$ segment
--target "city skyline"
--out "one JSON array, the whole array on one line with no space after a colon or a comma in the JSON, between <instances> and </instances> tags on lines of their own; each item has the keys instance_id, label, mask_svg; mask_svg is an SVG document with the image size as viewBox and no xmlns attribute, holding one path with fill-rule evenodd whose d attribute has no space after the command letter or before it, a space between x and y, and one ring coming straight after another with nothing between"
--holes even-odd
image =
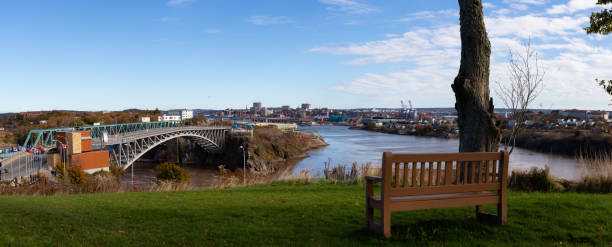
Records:
<instances>
[{"instance_id":1,"label":"city skyline","mask_svg":"<svg viewBox=\"0 0 612 247\"><path fill-rule=\"evenodd\" d=\"M172 0L168 1L100 2L6 2L2 4L8 11L0 16L2 22L0 48L4 58L0 65L2 96L1 113L59 109L84 111L138 109L208 109L243 108L258 100L276 108L286 104L294 107L305 102L332 109L373 108L400 108L400 100L411 100L416 108L453 107L455 98L450 86L458 71L460 46L457 3L452 1L369 1L345 0L240 2L228 1ZM484 1L485 20L493 48L491 60L491 85L505 78L505 57L509 48L515 48L530 38L540 53L547 72L545 89L532 108L611 110L609 98L593 79L612 79L612 49L609 36L586 35L584 30L591 12L596 10L595 1L579 0L561 1ZM496 108L505 108L501 102L495 101Z\"/></svg>"}]
</instances>

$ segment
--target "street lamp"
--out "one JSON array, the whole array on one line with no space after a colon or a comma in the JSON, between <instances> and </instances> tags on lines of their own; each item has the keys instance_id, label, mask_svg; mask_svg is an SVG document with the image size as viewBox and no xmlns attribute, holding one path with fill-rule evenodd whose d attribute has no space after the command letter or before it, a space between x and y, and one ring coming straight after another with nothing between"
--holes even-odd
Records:
<instances>
[{"instance_id":1,"label":"street lamp","mask_svg":"<svg viewBox=\"0 0 612 247\"><path fill-rule=\"evenodd\" d=\"M241 145L240 148L242 150L243 154L243 183L246 187L246 154L244 146Z\"/></svg>"}]
</instances>

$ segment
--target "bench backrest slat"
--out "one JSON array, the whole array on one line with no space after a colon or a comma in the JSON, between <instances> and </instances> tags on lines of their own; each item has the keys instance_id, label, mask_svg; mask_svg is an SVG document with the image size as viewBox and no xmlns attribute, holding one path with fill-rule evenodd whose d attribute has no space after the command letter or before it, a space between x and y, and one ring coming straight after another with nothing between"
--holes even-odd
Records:
<instances>
[{"instance_id":1,"label":"bench backrest slat","mask_svg":"<svg viewBox=\"0 0 612 247\"><path fill-rule=\"evenodd\" d=\"M502 178L501 172L507 171L508 165L504 158L507 153L501 152L459 153L406 154L394 154L386 152L383 161L383 183L388 183L388 193L384 193L384 197L453 193L498 190L502 189L501 184L507 180Z\"/></svg>"}]
</instances>

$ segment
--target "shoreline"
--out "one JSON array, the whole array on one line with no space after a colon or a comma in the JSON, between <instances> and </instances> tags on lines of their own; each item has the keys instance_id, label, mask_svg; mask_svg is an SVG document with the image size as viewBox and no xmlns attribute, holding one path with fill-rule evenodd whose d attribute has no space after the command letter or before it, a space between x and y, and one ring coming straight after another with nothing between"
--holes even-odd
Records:
<instances>
[{"instance_id":1,"label":"shoreline","mask_svg":"<svg viewBox=\"0 0 612 247\"><path fill-rule=\"evenodd\" d=\"M612 150L612 137L587 135L577 137L569 135L565 132L561 131L553 132L533 130L529 130L522 133L517 136L517 140L516 147L527 150L543 154L554 155L577 160L580 159L597 158L606 154L606 150ZM396 129L391 129L360 127L352 126L347 129L354 130L359 130L404 136L427 137L431 138L452 139L459 139L458 135L450 133L447 136L434 134L410 134L411 132L404 134L398 133ZM533 143L532 139L540 139L541 143ZM590 143L590 150L582 147L589 146L585 143ZM592 142L598 142L598 146L593 147ZM575 147L567 150L563 148L569 146ZM549 147L549 150L544 150L541 146ZM507 134L503 134L502 139L507 138ZM500 144L500 149L503 149L503 144ZM606 145L606 138L610 139ZM612 155L609 151L607 155Z\"/></svg>"},{"instance_id":2,"label":"shoreline","mask_svg":"<svg viewBox=\"0 0 612 247\"><path fill-rule=\"evenodd\" d=\"M449 131L441 132L439 133L433 130L421 133L422 132L411 132L405 129L388 128L380 127L373 128L365 126L361 127L355 126L349 126L349 130L361 130L375 132L390 134L397 135L414 136L421 137L432 137L448 139L458 139L458 135L454 134Z\"/></svg>"}]
</instances>

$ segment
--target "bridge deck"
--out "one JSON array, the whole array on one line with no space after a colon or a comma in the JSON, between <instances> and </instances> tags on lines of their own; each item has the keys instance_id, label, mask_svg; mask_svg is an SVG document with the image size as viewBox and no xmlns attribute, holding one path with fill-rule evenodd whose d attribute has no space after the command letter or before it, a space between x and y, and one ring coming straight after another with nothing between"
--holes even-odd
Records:
<instances>
[{"instance_id":1,"label":"bridge deck","mask_svg":"<svg viewBox=\"0 0 612 247\"><path fill-rule=\"evenodd\" d=\"M232 129L229 127L176 127L172 128L154 129L149 129L136 132L126 133L112 136L108 136L107 142L103 142L102 138L97 138L92 140L92 144L99 147L106 146L115 145L132 141L144 138L156 136L176 132L183 131L187 131L194 130L192 131L205 130L227 130Z\"/></svg>"}]
</instances>

